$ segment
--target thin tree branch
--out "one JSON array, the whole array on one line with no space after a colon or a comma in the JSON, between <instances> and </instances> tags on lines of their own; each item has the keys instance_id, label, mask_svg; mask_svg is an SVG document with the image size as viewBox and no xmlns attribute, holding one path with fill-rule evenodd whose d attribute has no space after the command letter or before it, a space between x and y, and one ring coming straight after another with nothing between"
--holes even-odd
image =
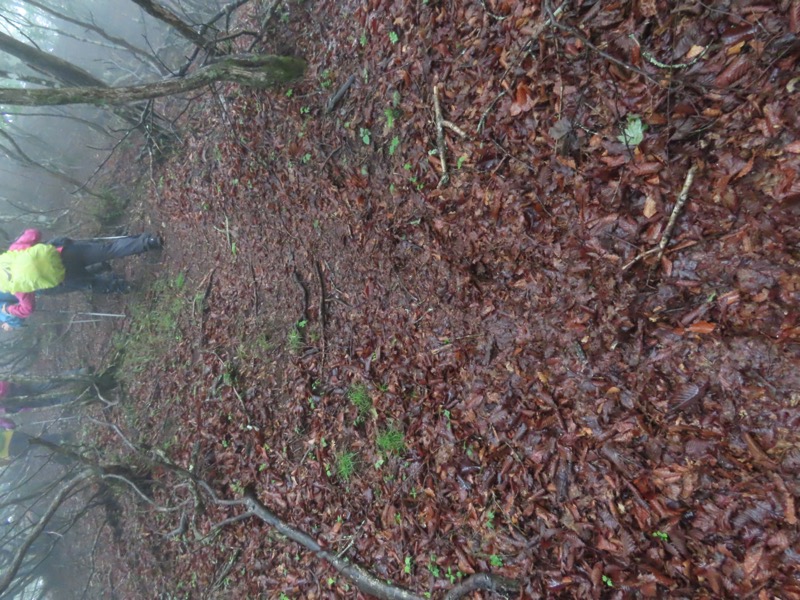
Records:
<instances>
[{"instance_id":1,"label":"thin tree branch","mask_svg":"<svg viewBox=\"0 0 800 600\"><path fill-rule=\"evenodd\" d=\"M695 164L689 168L681 191L674 207L667 225L657 246L639 254L622 267L622 272L626 271L639 261L653 254L658 253L656 265L660 262L664 255L666 248L670 241L672 232L675 226L678 217L687 201L689 192L691 186L697 170L697 165Z\"/></svg>"},{"instance_id":2,"label":"thin tree branch","mask_svg":"<svg viewBox=\"0 0 800 600\"><path fill-rule=\"evenodd\" d=\"M63 487L56 495L36 525L28 534L22 545L20 546L6 572L0 581L0 594L6 591L16 576L30 548L47 526L49 522L62 504L76 487L90 479L92 475L91 471L85 470L80 473Z\"/></svg>"}]
</instances>

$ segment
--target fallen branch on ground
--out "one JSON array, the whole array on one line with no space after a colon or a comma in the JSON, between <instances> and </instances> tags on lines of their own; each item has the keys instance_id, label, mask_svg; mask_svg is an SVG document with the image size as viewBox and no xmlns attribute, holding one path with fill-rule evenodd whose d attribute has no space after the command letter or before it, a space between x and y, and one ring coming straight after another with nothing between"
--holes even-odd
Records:
<instances>
[{"instance_id":1,"label":"fallen branch on ground","mask_svg":"<svg viewBox=\"0 0 800 600\"><path fill-rule=\"evenodd\" d=\"M345 82L328 101L326 105L325 112L328 113L332 112L338 103L343 97L355 81L356 78L355 75L351 75Z\"/></svg>"},{"instance_id":2,"label":"fallen branch on ground","mask_svg":"<svg viewBox=\"0 0 800 600\"><path fill-rule=\"evenodd\" d=\"M273 528L279 533L312 553L335 569L339 574L349 579L361 592L382 600L423 600L423 596L388 583L336 553L323 549L311 535L288 524L271 511L260 501L252 490L245 491L244 497L231 500L220 497L207 481L198 477L192 472L174 463L160 449L153 449L149 451L139 448L139 455L146 458L151 464L165 469L190 482L200 490L204 491L212 503L218 506L243 507L245 511L221 521L214 529L254 516ZM496 592L513 592L519 590L519 585L516 581L487 573L475 573L453 588L444 596L444 600L456 600L476 590L484 590ZM116 426L116 432L130 448L132 444ZM185 519L182 513L181 520Z\"/></svg>"},{"instance_id":3,"label":"fallen branch on ground","mask_svg":"<svg viewBox=\"0 0 800 600\"><path fill-rule=\"evenodd\" d=\"M249 491L241 502L245 505L249 512L276 529L278 532L312 552L319 558L329 563L337 572L351 580L360 591L383 600L422 600L424 597L386 583L360 567L324 549L309 535L288 525L265 507L253 493ZM519 587L516 581L486 573L478 573L468 577L445 596L445 600L456 600L475 590L504 591L516 591Z\"/></svg>"}]
</instances>

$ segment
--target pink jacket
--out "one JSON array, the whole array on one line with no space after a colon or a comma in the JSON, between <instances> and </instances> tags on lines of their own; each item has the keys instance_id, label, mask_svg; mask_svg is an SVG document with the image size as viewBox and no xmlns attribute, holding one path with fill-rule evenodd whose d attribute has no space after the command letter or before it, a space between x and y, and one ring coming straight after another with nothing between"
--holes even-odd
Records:
<instances>
[{"instance_id":1,"label":"pink jacket","mask_svg":"<svg viewBox=\"0 0 800 600\"><path fill-rule=\"evenodd\" d=\"M18 293L14 294L18 300L17 304L12 304L6 305L4 309L7 313L22 319L30 317L35 308L35 296L33 292L27 293ZM41 232L37 229L27 229L22 234L15 242L10 245L9 250L20 250L28 248L38 243L41 238Z\"/></svg>"}]
</instances>

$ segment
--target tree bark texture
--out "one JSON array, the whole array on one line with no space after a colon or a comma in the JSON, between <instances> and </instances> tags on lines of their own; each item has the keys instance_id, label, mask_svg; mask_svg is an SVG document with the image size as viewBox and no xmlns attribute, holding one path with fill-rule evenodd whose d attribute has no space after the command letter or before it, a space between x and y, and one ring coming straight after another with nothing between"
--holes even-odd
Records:
<instances>
[{"instance_id":1,"label":"tree bark texture","mask_svg":"<svg viewBox=\"0 0 800 600\"><path fill-rule=\"evenodd\" d=\"M53 89L0 89L0 104L31 106L63 105L70 104L115 105L177 94L197 89L214 82L233 82L250 87L265 88L297 79L304 73L306 62L299 58L269 55L241 55L222 58L219 62L205 66L182 78L139 85L114 88L100 87L76 87Z\"/></svg>"},{"instance_id":2,"label":"tree bark texture","mask_svg":"<svg viewBox=\"0 0 800 600\"><path fill-rule=\"evenodd\" d=\"M76 86L107 87L104 82L72 64L57 57L42 51L35 47L19 41L4 33L0 32L0 50L16 57L35 70L46 73L55 79L67 85Z\"/></svg>"}]
</instances>

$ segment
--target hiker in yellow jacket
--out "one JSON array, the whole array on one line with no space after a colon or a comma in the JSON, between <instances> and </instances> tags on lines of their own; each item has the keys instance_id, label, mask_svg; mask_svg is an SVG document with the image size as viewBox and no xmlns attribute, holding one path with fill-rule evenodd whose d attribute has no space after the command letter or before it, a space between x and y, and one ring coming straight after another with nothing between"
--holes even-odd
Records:
<instances>
[{"instance_id":1,"label":"hiker in yellow jacket","mask_svg":"<svg viewBox=\"0 0 800 600\"><path fill-rule=\"evenodd\" d=\"M143 253L149 250L161 248L161 239L148 233L135 236L123 236L107 240L74 240L66 237L40 244L41 234L38 229L28 229L12 244L7 252L0 254L0 328L9 330L20 326L35 310L34 292L41 291L59 292L90 289L103 293L127 291L125 280L115 276L101 276L88 270L94 265L104 265L110 260Z\"/></svg>"}]
</instances>

